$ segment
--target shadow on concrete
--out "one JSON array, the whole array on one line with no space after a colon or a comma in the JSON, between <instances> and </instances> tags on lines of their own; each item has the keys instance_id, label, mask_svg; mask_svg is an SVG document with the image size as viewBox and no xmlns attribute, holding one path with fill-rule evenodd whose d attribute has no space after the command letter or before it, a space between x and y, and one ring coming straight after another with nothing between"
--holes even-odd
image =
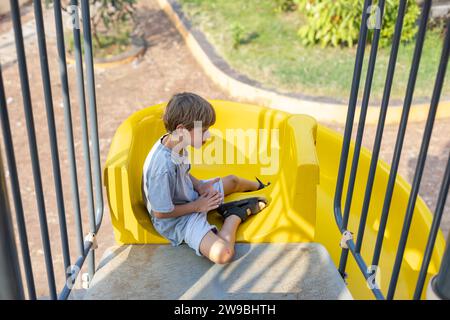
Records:
<instances>
[{"instance_id":1,"label":"shadow on concrete","mask_svg":"<svg viewBox=\"0 0 450 320\"><path fill-rule=\"evenodd\" d=\"M196 256L191 249L184 245L173 247L169 245L135 245L118 247L112 250L107 262L96 273L91 286L84 299L218 299L222 300L237 299L352 299L350 294L326 250L322 245L315 243L299 243L273 244L237 244L235 260L227 265L215 265L205 258Z\"/></svg>"}]
</instances>

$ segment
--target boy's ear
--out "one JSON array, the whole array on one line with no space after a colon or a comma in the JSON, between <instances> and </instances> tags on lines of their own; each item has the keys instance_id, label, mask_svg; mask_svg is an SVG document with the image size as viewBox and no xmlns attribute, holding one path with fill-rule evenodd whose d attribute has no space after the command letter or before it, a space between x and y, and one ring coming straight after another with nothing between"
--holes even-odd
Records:
<instances>
[{"instance_id":1,"label":"boy's ear","mask_svg":"<svg viewBox=\"0 0 450 320\"><path fill-rule=\"evenodd\" d=\"M175 129L173 133L174 133L175 136L179 137L179 139L184 136L185 136L185 135L188 130L186 128L183 124L179 124Z\"/></svg>"}]
</instances>

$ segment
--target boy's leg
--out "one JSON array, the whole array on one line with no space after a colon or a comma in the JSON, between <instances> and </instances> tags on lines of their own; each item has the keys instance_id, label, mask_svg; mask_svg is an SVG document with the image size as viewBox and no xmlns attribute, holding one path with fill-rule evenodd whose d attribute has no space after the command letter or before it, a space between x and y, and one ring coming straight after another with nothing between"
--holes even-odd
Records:
<instances>
[{"instance_id":1,"label":"boy's leg","mask_svg":"<svg viewBox=\"0 0 450 320\"><path fill-rule=\"evenodd\" d=\"M218 234L213 233L215 232L210 231L205 235L200 243L200 252L214 263L223 264L230 262L234 254L235 237L237 229L241 222L240 218L236 216L231 216L225 219L222 229Z\"/></svg>"},{"instance_id":2,"label":"boy's leg","mask_svg":"<svg viewBox=\"0 0 450 320\"><path fill-rule=\"evenodd\" d=\"M230 216L224 220L224 223L218 235L220 237L226 241L234 247L237 229L241 222L241 220L238 216L234 215Z\"/></svg>"},{"instance_id":3,"label":"boy's leg","mask_svg":"<svg viewBox=\"0 0 450 320\"><path fill-rule=\"evenodd\" d=\"M259 186L259 182L255 181L253 181L238 177L234 175L229 175L222 178L225 196L236 192L254 191L258 190Z\"/></svg>"}]
</instances>

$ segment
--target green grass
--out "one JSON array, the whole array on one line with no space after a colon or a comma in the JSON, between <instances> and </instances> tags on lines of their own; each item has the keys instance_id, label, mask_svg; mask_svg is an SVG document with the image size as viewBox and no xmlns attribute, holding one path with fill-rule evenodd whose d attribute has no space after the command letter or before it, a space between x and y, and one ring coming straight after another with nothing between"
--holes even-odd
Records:
<instances>
[{"instance_id":1,"label":"green grass","mask_svg":"<svg viewBox=\"0 0 450 320\"><path fill-rule=\"evenodd\" d=\"M356 48L334 48L306 47L302 45L297 35L297 30L306 22L299 11L286 13L277 11L275 0L178 0L194 26L203 32L222 57L235 69L269 88L274 88L282 92L296 92L314 96L325 96L347 102L350 90L354 66ZM442 46L442 37L435 31L427 33L415 91L415 97L431 97ZM415 43L401 44L398 55L397 64L391 95L391 101L402 101L406 89ZM390 52L390 48L379 49L373 82L371 103L380 103L383 92ZM448 71L443 96L448 91ZM370 50L370 45L366 49L365 63L367 62ZM361 91L364 86L365 72L362 76ZM367 69L366 64L362 70Z\"/></svg>"}]
</instances>

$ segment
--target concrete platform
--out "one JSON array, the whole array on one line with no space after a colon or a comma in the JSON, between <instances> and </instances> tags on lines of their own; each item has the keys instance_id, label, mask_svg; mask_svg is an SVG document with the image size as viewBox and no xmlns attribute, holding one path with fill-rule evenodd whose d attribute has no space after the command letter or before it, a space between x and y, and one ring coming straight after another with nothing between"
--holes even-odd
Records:
<instances>
[{"instance_id":1,"label":"concrete platform","mask_svg":"<svg viewBox=\"0 0 450 320\"><path fill-rule=\"evenodd\" d=\"M353 299L339 274L327 251L322 245L315 243L291 243L289 244L237 244L235 259L229 265L215 265L203 257L198 257L188 246L173 247L169 245L132 245L111 248L102 261L90 287L84 295L84 299L281 299Z\"/></svg>"}]
</instances>

